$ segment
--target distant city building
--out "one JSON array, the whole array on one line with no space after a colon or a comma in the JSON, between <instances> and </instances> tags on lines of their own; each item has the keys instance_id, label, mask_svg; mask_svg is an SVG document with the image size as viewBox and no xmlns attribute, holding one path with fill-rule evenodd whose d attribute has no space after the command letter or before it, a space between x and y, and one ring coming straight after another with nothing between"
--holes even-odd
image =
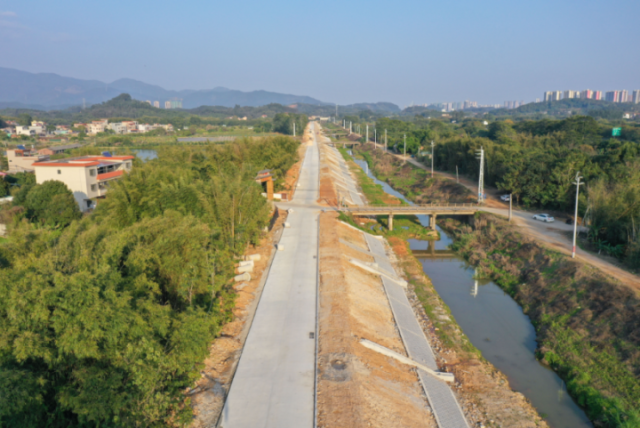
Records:
<instances>
[{"instance_id":1,"label":"distant city building","mask_svg":"<svg viewBox=\"0 0 640 428\"><path fill-rule=\"evenodd\" d=\"M152 105L151 101L149 100L144 101L150 105Z\"/></svg>"},{"instance_id":2,"label":"distant city building","mask_svg":"<svg viewBox=\"0 0 640 428\"><path fill-rule=\"evenodd\" d=\"M605 93L605 101L616 103L620 103L620 92L622 91L613 90L615 91L609 91Z\"/></svg>"},{"instance_id":3,"label":"distant city building","mask_svg":"<svg viewBox=\"0 0 640 428\"><path fill-rule=\"evenodd\" d=\"M594 91L587 89L588 90L583 90L580 95L580 98L585 99L592 99L594 95Z\"/></svg>"},{"instance_id":4,"label":"distant city building","mask_svg":"<svg viewBox=\"0 0 640 428\"><path fill-rule=\"evenodd\" d=\"M632 94L632 97L631 102L636 104L640 103L640 90L634 90Z\"/></svg>"},{"instance_id":5,"label":"distant city building","mask_svg":"<svg viewBox=\"0 0 640 428\"><path fill-rule=\"evenodd\" d=\"M165 102L165 109L181 109L182 107L182 100L177 98Z\"/></svg>"},{"instance_id":6,"label":"distant city building","mask_svg":"<svg viewBox=\"0 0 640 428\"><path fill-rule=\"evenodd\" d=\"M623 103L630 102L631 100L631 99L627 90L623 90L621 91L620 92L620 100L619 102Z\"/></svg>"},{"instance_id":7,"label":"distant city building","mask_svg":"<svg viewBox=\"0 0 640 428\"><path fill-rule=\"evenodd\" d=\"M602 91L594 91L593 94L593 99L598 100L603 100Z\"/></svg>"},{"instance_id":8,"label":"distant city building","mask_svg":"<svg viewBox=\"0 0 640 428\"><path fill-rule=\"evenodd\" d=\"M564 99L568 99L579 98L576 96L577 92L572 90L567 90L565 91L564 92Z\"/></svg>"},{"instance_id":9,"label":"distant city building","mask_svg":"<svg viewBox=\"0 0 640 428\"><path fill-rule=\"evenodd\" d=\"M154 107L159 108L160 108L160 102L158 101L154 101L153 104Z\"/></svg>"}]
</instances>

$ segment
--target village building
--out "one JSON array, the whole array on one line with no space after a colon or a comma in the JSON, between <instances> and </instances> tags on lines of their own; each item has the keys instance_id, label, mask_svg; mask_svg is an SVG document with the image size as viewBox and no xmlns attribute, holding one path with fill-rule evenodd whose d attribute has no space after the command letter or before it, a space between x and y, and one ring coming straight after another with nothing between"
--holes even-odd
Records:
<instances>
[{"instance_id":1,"label":"village building","mask_svg":"<svg viewBox=\"0 0 640 428\"><path fill-rule=\"evenodd\" d=\"M118 179L131 170L134 156L106 156L86 156L64 159L38 162L33 164L35 170L37 183L41 184L49 180L56 180L65 183L72 193L82 212L95 208L98 200L105 197L111 182Z\"/></svg>"}]
</instances>

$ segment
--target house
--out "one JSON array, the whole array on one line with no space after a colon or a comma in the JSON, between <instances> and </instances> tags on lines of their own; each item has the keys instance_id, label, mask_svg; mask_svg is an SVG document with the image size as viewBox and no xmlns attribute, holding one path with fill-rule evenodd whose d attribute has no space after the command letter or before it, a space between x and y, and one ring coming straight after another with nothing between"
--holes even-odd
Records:
<instances>
[{"instance_id":1,"label":"house","mask_svg":"<svg viewBox=\"0 0 640 428\"><path fill-rule=\"evenodd\" d=\"M9 172L34 172L33 163L38 162L49 160L49 156L37 154L27 149L20 145L18 149L12 150L6 150L9 167Z\"/></svg>"},{"instance_id":2,"label":"house","mask_svg":"<svg viewBox=\"0 0 640 428\"><path fill-rule=\"evenodd\" d=\"M95 207L98 199L104 198L111 182L118 179L131 170L134 156L84 156L66 159L46 161L34 163L36 182L40 184L52 179L65 183L73 194L76 201L83 212Z\"/></svg>"},{"instance_id":3,"label":"house","mask_svg":"<svg viewBox=\"0 0 640 428\"><path fill-rule=\"evenodd\" d=\"M69 150L70 150L82 147L82 145L80 144L70 144L66 145L63 145L46 148L44 148L37 151L41 155L48 155L50 156L63 153Z\"/></svg>"},{"instance_id":4,"label":"house","mask_svg":"<svg viewBox=\"0 0 640 428\"><path fill-rule=\"evenodd\" d=\"M16 134L19 135L32 136L36 136L42 134L46 132L46 123L39 121L32 121L30 126L19 126L21 125L16 126Z\"/></svg>"},{"instance_id":5,"label":"house","mask_svg":"<svg viewBox=\"0 0 640 428\"><path fill-rule=\"evenodd\" d=\"M114 133L119 134L126 134L127 132L127 127L121 123L111 123L108 125L108 129L110 129L114 131Z\"/></svg>"},{"instance_id":6,"label":"house","mask_svg":"<svg viewBox=\"0 0 640 428\"><path fill-rule=\"evenodd\" d=\"M108 123L108 119L101 119L103 120L93 121L90 123L86 123L86 130L88 135L97 135L95 134L100 133L104 132L107 127Z\"/></svg>"}]
</instances>

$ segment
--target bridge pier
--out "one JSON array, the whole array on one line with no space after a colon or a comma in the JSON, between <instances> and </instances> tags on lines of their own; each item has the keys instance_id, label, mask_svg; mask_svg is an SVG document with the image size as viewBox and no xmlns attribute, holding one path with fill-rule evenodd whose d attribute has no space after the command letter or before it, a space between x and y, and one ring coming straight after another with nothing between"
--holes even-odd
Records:
<instances>
[{"instance_id":1,"label":"bridge pier","mask_svg":"<svg viewBox=\"0 0 640 428\"><path fill-rule=\"evenodd\" d=\"M388 227L389 231L393 231L393 214L389 214L388 221Z\"/></svg>"},{"instance_id":2,"label":"bridge pier","mask_svg":"<svg viewBox=\"0 0 640 428\"><path fill-rule=\"evenodd\" d=\"M435 231L436 229L436 219L437 215L434 213L429 215L429 227L433 230Z\"/></svg>"}]
</instances>

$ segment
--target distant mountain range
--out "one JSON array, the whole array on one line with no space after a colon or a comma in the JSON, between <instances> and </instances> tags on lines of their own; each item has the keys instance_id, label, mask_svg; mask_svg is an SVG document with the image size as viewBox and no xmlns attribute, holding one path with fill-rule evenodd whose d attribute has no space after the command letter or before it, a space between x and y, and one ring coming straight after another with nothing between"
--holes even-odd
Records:
<instances>
[{"instance_id":1,"label":"distant mountain range","mask_svg":"<svg viewBox=\"0 0 640 428\"><path fill-rule=\"evenodd\" d=\"M111 99L122 93L127 93L137 100L160 101L162 107L164 102L173 98L182 99L184 109L206 106L219 106L232 107L236 105L257 107L273 103L285 105L295 104L328 105L312 97L284 94L265 91L256 91L246 92L219 87L207 90L193 90L171 91L158 86L130 79L120 79L108 84L95 80L85 80L66 77L51 73L31 73L13 69L0 67L0 108L20 108L42 110L64 109L72 106L97 104Z\"/></svg>"}]
</instances>

